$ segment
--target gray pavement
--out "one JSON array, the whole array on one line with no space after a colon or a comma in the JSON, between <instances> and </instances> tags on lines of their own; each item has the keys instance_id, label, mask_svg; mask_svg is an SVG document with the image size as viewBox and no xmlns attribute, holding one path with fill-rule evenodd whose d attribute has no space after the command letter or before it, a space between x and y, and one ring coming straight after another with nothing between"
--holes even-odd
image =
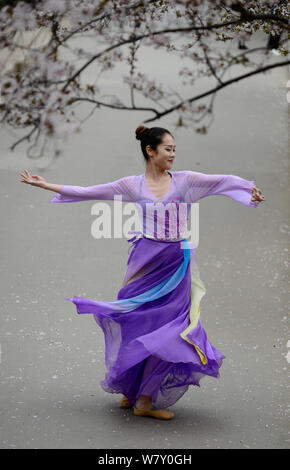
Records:
<instances>
[{"instance_id":1,"label":"gray pavement","mask_svg":"<svg viewBox=\"0 0 290 470\"><path fill-rule=\"evenodd\" d=\"M11 132L1 130L0 187L1 221L1 368L1 448L41 449L48 448L142 449L285 448L289 446L287 431L287 351L288 249L289 221L288 182L288 114L286 98L287 69L276 69L270 74L255 77L225 90L216 98L215 121L208 136L200 136L187 129L174 132L177 148L173 170L189 169L202 172L235 174L255 181L267 199L257 208L248 208L225 197L208 197L200 202L200 239L197 256L201 277L208 291L201 302L201 317L210 341L226 355L219 379L203 378L200 388L191 386L186 394L172 407L176 417L169 422L133 416L132 411L118 409L120 395L107 394L99 385L105 374L103 333L90 315L77 315L75 306L64 298L81 295L102 300L115 300L126 269L128 244L125 239L94 239L90 231L92 220L90 201L72 204L49 204L53 193L20 183L19 172L25 168L44 176L49 182L86 186L111 181L123 176L143 173L145 168L139 144L134 137L135 128L147 117L143 113L119 112L102 109L87 123L81 134L71 137L61 158L47 169L40 169L47 162L26 159L24 147L17 148L13 155L7 149L13 138ZM150 124L173 129L176 116ZM151 59L145 53L143 66L149 65ZM111 92L118 85L112 79Z\"/></svg>"}]
</instances>

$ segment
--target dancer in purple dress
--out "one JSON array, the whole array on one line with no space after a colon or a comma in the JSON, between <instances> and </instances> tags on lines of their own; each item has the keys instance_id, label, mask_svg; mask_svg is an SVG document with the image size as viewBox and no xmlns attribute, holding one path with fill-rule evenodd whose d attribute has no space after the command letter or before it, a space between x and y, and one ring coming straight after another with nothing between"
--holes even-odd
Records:
<instances>
[{"instance_id":1,"label":"dancer in purple dress","mask_svg":"<svg viewBox=\"0 0 290 470\"><path fill-rule=\"evenodd\" d=\"M136 138L141 141L141 148L146 164L146 172L140 175L127 176L112 182L85 187L51 184L38 175L30 175L27 170L21 174L23 182L56 192L51 203L66 203L91 200L114 200L116 196L124 202L133 202L137 207L141 230L130 231L135 234L130 240L131 248L122 287L118 293L117 300L101 301L76 296L65 299L74 303L79 314L92 314L103 331L105 340L105 359L107 370L106 377L100 384L106 392L123 394L120 406L124 408L133 407L135 416L150 416L161 419L172 419L174 413L165 409L177 402L188 389L189 385L199 386L200 379L206 376L219 377L219 370L225 357L208 339L200 319L200 301L207 290L199 275L194 244L186 239L187 222L191 205L204 197L214 195L224 195L248 207L257 207L264 197L253 181L249 181L234 175L211 175L188 170L171 171L175 155L175 144L173 135L165 128L139 126L136 130Z\"/></svg>"}]
</instances>

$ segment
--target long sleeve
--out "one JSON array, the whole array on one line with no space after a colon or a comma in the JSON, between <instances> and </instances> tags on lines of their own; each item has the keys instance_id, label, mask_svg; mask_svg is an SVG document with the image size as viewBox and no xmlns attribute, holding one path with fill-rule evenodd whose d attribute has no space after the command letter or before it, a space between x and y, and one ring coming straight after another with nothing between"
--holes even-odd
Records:
<instances>
[{"instance_id":1,"label":"long sleeve","mask_svg":"<svg viewBox=\"0 0 290 470\"><path fill-rule=\"evenodd\" d=\"M205 197L215 195L221 195L226 196L248 207L257 207L259 203L258 201L251 201L252 195L252 187L255 186L255 181L250 181L235 175L215 174L207 174L191 171L185 171L186 177L184 182L185 200L187 202L196 202Z\"/></svg>"},{"instance_id":2,"label":"long sleeve","mask_svg":"<svg viewBox=\"0 0 290 470\"><path fill-rule=\"evenodd\" d=\"M64 185L61 186L61 193L56 193L50 201L53 203L66 203L93 200L114 200L114 195L122 195L122 201L127 202L134 202L136 199L136 195L134 189L134 176L127 176L108 183L85 187L80 186Z\"/></svg>"}]
</instances>

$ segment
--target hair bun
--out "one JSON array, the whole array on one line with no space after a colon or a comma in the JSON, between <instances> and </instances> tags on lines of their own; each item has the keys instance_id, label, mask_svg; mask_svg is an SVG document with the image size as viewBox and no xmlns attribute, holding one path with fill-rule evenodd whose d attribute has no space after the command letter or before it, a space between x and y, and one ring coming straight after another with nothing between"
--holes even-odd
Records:
<instances>
[{"instance_id":1,"label":"hair bun","mask_svg":"<svg viewBox=\"0 0 290 470\"><path fill-rule=\"evenodd\" d=\"M135 130L136 139L141 141L144 137L147 132L147 131L151 130L149 128L143 125L141 125L137 127L136 132Z\"/></svg>"}]
</instances>

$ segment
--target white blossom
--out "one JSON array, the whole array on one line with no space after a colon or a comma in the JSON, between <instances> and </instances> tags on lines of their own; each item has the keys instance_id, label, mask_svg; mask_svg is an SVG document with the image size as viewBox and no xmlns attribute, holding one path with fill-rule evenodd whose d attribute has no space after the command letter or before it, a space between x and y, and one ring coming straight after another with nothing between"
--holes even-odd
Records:
<instances>
[{"instance_id":1,"label":"white blossom","mask_svg":"<svg viewBox=\"0 0 290 470\"><path fill-rule=\"evenodd\" d=\"M230 70L232 76L242 65L253 71L261 71L272 62L265 43L270 34L282 37L279 51L282 56L288 55L287 44L283 39L283 33L288 33L289 15L287 2L271 0L241 0L237 3L230 0L165 0L153 2L148 0L108 0L104 2L97 0L86 1L80 0L40 0L34 4L21 1L12 6L9 2L0 11L0 119L2 123L15 129L33 127L35 146L42 141L40 135L51 141L63 141L73 132L79 131L82 121L78 115L78 104L85 100L94 104L138 109L138 94L148 101L148 109L153 109L154 117L158 118L169 108L171 113L175 106L178 113L178 125L191 125L200 133L206 133L206 121L212 115L211 104L214 95L210 95L207 101L195 101L193 96L183 97L166 83L154 76L154 69L145 72L139 67L144 47L151 47L152 58L157 49L176 55L180 58L180 69L175 71L181 85L190 85L194 91L194 84L210 76L216 84L226 79L226 72ZM115 66L117 74L119 65L122 72L123 85L128 92L127 99L120 99L116 93L104 94L101 85ZM263 32L264 42L258 55L236 50L239 39L248 43L257 30ZM186 27L187 31L171 32ZM262 15L272 15L272 20ZM98 82L103 74L104 80Z\"/></svg>"}]
</instances>

